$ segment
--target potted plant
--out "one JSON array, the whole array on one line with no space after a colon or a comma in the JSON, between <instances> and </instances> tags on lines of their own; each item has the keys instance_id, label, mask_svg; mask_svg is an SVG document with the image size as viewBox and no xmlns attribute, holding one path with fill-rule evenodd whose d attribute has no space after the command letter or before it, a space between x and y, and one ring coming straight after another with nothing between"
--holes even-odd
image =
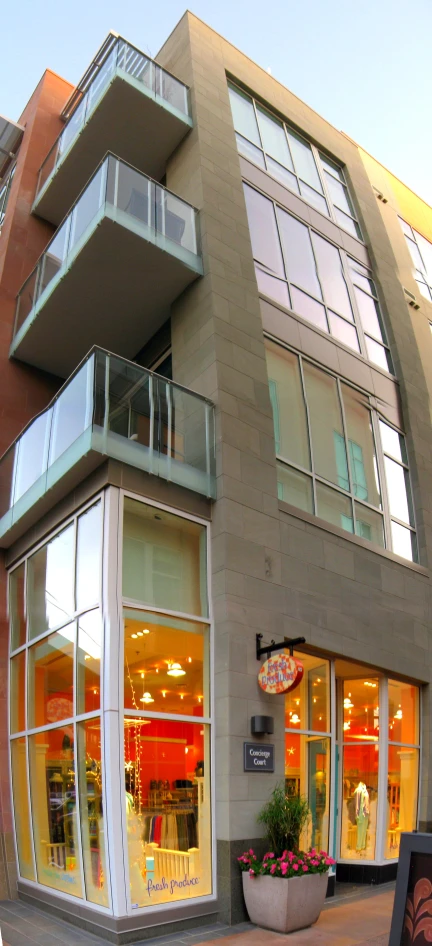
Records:
<instances>
[{"instance_id":1,"label":"potted plant","mask_svg":"<svg viewBox=\"0 0 432 946\"><path fill-rule=\"evenodd\" d=\"M238 859L241 870L246 907L251 921L259 926L283 933L287 933L307 927L316 922L323 906L327 890L328 868L336 862L324 851L317 852L314 848L307 852L300 851L300 836L309 823L310 813L307 800L298 794L287 792L283 783L276 786L269 801L258 815L258 822L266 826L266 834L271 850L259 861L251 848Z\"/></svg>"}]
</instances>

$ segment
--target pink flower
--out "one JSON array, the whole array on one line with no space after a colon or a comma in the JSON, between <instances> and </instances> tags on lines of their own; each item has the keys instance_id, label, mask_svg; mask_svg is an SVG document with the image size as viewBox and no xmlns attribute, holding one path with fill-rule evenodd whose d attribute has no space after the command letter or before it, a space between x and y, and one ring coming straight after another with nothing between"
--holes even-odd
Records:
<instances>
[{"instance_id":1,"label":"pink flower","mask_svg":"<svg viewBox=\"0 0 432 946\"><path fill-rule=\"evenodd\" d=\"M288 866L286 862L284 862L281 867L282 875L285 876L287 872L288 868Z\"/></svg>"},{"instance_id":2,"label":"pink flower","mask_svg":"<svg viewBox=\"0 0 432 946\"><path fill-rule=\"evenodd\" d=\"M255 876L255 871L252 869L249 870L249 875L251 876Z\"/></svg>"},{"instance_id":3,"label":"pink flower","mask_svg":"<svg viewBox=\"0 0 432 946\"><path fill-rule=\"evenodd\" d=\"M326 857L324 863L328 866L333 865L335 862L332 858L328 857Z\"/></svg>"},{"instance_id":4,"label":"pink flower","mask_svg":"<svg viewBox=\"0 0 432 946\"><path fill-rule=\"evenodd\" d=\"M273 875L275 872L277 868L277 865L275 864L273 864L270 869L270 873Z\"/></svg>"},{"instance_id":5,"label":"pink flower","mask_svg":"<svg viewBox=\"0 0 432 946\"><path fill-rule=\"evenodd\" d=\"M298 864L294 864L292 865L293 869L293 870L298 871L299 867L298 869Z\"/></svg>"},{"instance_id":6,"label":"pink flower","mask_svg":"<svg viewBox=\"0 0 432 946\"><path fill-rule=\"evenodd\" d=\"M303 867L303 871L306 872L309 870L308 866L304 864Z\"/></svg>"},{"instance_id":7,"label":"pink flower","mask_svg":"<svg viewBox=\"0 0 432 946\"><path fill-rule=\"evenodd\" d=\"M253 856L254 856L254 852L253 849L250 849L248 853Z\"/></svg>"},{"instance_id":8,"label":"pink flower","mask_svg":"<svg viewBox=\"0 0 432 946\"><path fill-rule=\"evenodd\" d=\"M270 858L274 858L275 856L275 854L273 853L268 853L268 855L265 855Z\"/></svg>"}]
</instances>

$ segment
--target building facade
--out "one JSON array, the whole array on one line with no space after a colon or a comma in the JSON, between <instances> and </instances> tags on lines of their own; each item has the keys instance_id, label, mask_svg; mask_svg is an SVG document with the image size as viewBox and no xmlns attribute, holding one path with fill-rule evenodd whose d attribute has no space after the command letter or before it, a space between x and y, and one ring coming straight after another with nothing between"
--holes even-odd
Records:
<instances>
[{"instance_id":1,"label":"building facade","mask_svg":"<svg viewBox=\"0 0 432 946\"><path fill-rule=\"evenodd\" d=\"M237 855L264 842L256 817L277 781L307 796L312 814L302 843L327 849L337 861L337 879L377 884L395 876L401 831L430 828L429 760L431 483L432 211L378 163L197 18L186 12L154 61L120 37L110 33L76 89L47 72L18 123L4 122L0 200L0 269L2 389L0 543L4 550L2 633L2 897L20 895L122 943L223 918L233 923L244 917ZM295 655L303 667L302 683L286 695L267 695L258 686L257 633L265 644L305 638ZM273 744L275 772L245 772L244 743ZM273 717L274 734L250 735L253 716Z\"/></svg>"}]
</instances>

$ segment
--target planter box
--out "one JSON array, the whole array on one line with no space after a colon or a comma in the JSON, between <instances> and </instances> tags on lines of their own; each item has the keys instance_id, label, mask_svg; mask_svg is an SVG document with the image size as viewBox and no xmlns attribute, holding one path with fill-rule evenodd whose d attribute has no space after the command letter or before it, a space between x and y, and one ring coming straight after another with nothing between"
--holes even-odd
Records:
<instances>
[{"instance_id":1,"label":"planter box","mask_svg":"<svg viewBox=\"0 0 432 946\"><path fill-rule=\"evenodd\" d=\"M287 879L260 875L252 878L248 872L243 872L242 876L245 901L250 921L258 926L283 933L287 933L308 927L317 921L325 900L329 873L315 874Z\"/></svg>"}]
</instances>

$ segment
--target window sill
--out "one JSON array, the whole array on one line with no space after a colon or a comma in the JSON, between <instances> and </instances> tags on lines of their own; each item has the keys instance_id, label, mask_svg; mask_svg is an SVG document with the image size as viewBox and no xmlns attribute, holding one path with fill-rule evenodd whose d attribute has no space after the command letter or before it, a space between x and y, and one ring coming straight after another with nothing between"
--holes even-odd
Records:
<instances>
[{"instance_id":1,"label":"window sill","mask_svg":"<svg viewBox=\"0 0 432 946\"><path fill-rule=\"evenodd\" d=\"M278 507L281 512L288 514L312 525L319 529L330 533L364 549L412 570L426 577L429 577L429 570L421 565L398 556L389 549L385 549L366 540L359 536L350 533L341 528L281 500L278 500Z\"/></svg>"},{"instance_id":2,"label":"window sill","mask_svg":"<svg viewBox=\"0 0 432 946\"><path fill-rule=\"evenodd\" d=\"M272 298L257 290L260 299L276 308L280 311L289 315L302 325L313 330L318 335L324 339L329 340L338 348L354 357L362 364L366 365L384 377L398 384L396 376L385 370L375 363L370 361L363 355L345 345L333 335L325 332L307 320L291 309L287 308ZM272 336L264 329L264 334L275 339L275 341L282 341Z\"/></svg>"}]
</instances>

